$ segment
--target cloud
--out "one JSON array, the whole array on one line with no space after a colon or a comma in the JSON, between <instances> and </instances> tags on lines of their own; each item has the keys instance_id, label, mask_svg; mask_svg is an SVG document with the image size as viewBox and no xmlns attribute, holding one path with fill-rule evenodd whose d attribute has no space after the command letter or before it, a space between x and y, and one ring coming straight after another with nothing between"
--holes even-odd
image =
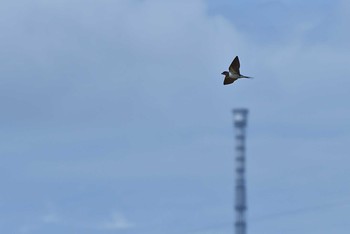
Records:
<instances>
[{"instance_id":1,"label":"cloud","mask_svg":"<svg viewBox=\"0 0 350 234\"><path fill-rule=\"evenodd\" d=\"M52 165L60 161L78 166L81 159L96 158L96 153L103 158L139 157L140 153L138 148L158 148L159 139L166 145L176 148L173 144L180 138L178 133L187 137L200 134L188 129L205 126L214 127L214 122L210 114L223 107L217 103L222 97L215 88L221 87L222 79L220 72L227 67L235 47L244 48L240 35L228 21L219 16L208 16L205 4L201 1L180 2L146 1L104 1L99 3L78 1L45 3L36 0L19 18L12 17L13 23L18 26L13 34L19 35L14 42L8 35L2 39L11 44L8 54L11 58L7 67L14 70L18 64L17 57L26 58L23 62L23 72L11 74L15 79L3 75L8 88L3 88L5 115L1 116L3 122L10 121L9 131L13 133L3 144L7 152L18 155L39 153L45 159L37 161L39 164L47 159ZM94 142L90 151L84 143ZM99 147L104 152L96 152ZM125 147L126 150L114 151ZM21 44L20 49L14 44ZM68 163L67 158L74 159Z\"/></svg>"},{"instance_id":2,"label":"cloud","mask_svg":"<svg viewBox=\"0 0 350 234\"><path fill-rule=\"evenodd\" d=\"M141 178L145 180L202 177L207 184L208 178L220 177L220 181L232 177L231 157L233 153L232 123L230 113L230 108L243 106L250 108L248 131L249 181L257 192L252 202L263 205L259 191L277 191L284 186L303 187L302 201L312 200L324 183L324 178L332 178L328 186L333 192L342 186L342 178L347 178L346 162L350 112L348 107L350 63L348 39L350 35L348 24L348 1L331 3L334 7L324 8L312 2L304 8L299 5L272 3L259 8L244 7L231 19L232 8L225 9L229 14L222 16L221 11L212 13L204 1L163 1L159 0L137 1L9 1L1 3L0 25L3 30L0 37L0 74L1 78L0 97L2 131L0 145L3 171L6 175L5 187L14 187L9 178L14 178L15 183L24 179L30 188L32 182L64 183L73 181L80 184L84 180L121 178L126 184L131 177ZM122 230L137 226L117 211L108 219L92 227L83 222L68 222L53 211L38 216L39 227L57 224L68 229ZM240 55L242 74L254 76L254 80L237 82L234 86L223 87L220 72L226 69L234 55ZM37 231L37 227L28 225L22 229L22 234ZM68 189L51 196L59 196L72 192ZM298 189L287 190L297 196ZM148 221L147 216L138 219Z\"/></svg>"},{"instance_id":3,"label":"cloud","mask_svg":"<svg viewBox=\"0 0 350 234\"><path fill-rule=\"evenodd\" d=\"M198 91L207 88L211 79L224 68L221 64L232 57L233 45L238 48L242 45L239 35L228 21L219 16L208 16L203 1L180 2L144 1L104 1L99 3L75 1L71 3L47 3L39 2L28 7L27 12L19 18L11 18L18 27L3 39L10 44L7 55L10 59L6 67L19 72L11 73L12 77L4 76L7 86L4 90L6 114L2 116L4 121L9 120L14 126L33 124L44 127L63 126L82 124L121 123L117 128L127 130L141 123L140 119L155 124L175 116L181 117L178 113L187 111L195 102L203 107L205 103L210 104L210 96ZM18 65L17 57L25 58L19 69L15 69ZM201 83L198 82L198 71L202 71ZM190 93L193 88L197 95ZM173 122L186 122L181 119ZM20 48L14 45L21 44ZM208 69L211 65L214 69Z\"/></svg>"},{"instance_id":4,"label":"cloud","mask_svg":"<svg viewBox=\"0 0 350 234\"><path fill-rule=\"evenodd\" d=\"M104 230L121 230L133 228L135 226L130 221L126 219L124 215L118 212L115 212L109 220L101 223L99 226L98 224L98 228Z\"/></svg>"},{"instance_id":5,"label":"cloud","mask_svg":"<svg viewBox=\"0 0 350 234\"><path fill-rule=\"evenodd\" d=\"M306 17L297 18L293 6L290 10L293 17L289 22L292 36L276 43L260 43L257 36L237 27L238 22L232 22L218 14L210 14L206 4L202 1L103 1L98 3L91 1L58 2L46 3L39 1L27 8L20 18L8 16L17 27L1 39L10 45L8 52L7 68L15 70L18 63L17 58L25 59L20 67L25 70L20 73L7 73L3 76L6 88L2 91L4 106L3 122L9 121L8 134L2 138L4 153L40 155L31 160L26 170L29 174L46 176L55 173L65 176L97 176L108 177L112 174L125 175L206 174L214 163L212 159L213 154L224 155L230 153L212 149L225 149L231 147L230 115L229 110L235 106L246 106L253 110L252 119L262 130L273 129L268 133L277 136L280 128L292 133L301 125L311 127L311 131L322 126L333 128L328 120L334 118L343 121L350 113L344 108L347 95L348 55L343 47L330 40L310 44L310 35L322 25L322 20ZM257 77L250 81L243 81L232 86L223 88L220 72L226 68L234 55L241 56L241 73ZM197 173L200 169L193 170L199 159L203 160L202 173ZM219 169L227 158L223 156L215 161ZM334 34L341 32L347 35L348 31L342 25ZM203 144L211 146L211 150L203 150ZM333 25L343 22L342 16ZM14 35L19 35L16 41L11 39ZM271 15L276 7L272 4Z\"/></svg>"}]
</instances>

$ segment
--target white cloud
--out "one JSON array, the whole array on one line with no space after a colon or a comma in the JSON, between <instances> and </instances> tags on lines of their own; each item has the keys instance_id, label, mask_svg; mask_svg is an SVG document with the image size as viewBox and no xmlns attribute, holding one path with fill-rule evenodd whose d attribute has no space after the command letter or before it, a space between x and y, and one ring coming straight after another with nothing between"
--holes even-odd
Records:
<instances>
[{"instance_id":1,"label":"white cloud","mask_svg":"<svg viewBox=\"0 0 350 234\"><path fill-rule=\"evenodd\" d=\"M237 30L234 23L218 15L209 15L203 1L151 1L116 1L88 2L81 6L84 10L78 10L80 1L75 1L73 5L60 3L60 7L53 7L48 3L46 11L39 11L38 19L45 17L58 27L46 27L45 21L38 21L30 36L30 45L49 56L45 62L33 60L52 73L46 74L51 79L34 96L45 90L52 90L52 99L43 110L46 114L34 118L38 127L29 134L19 132L12 144L11 135L3 144L18 152L35 152L44 145L55 147L54 153L63 148L78 146L82 151L66 152L76 161L66 160L68 156L52 155L52 147L47 160L32 160L31 174L49 175L55 173L65 176L94 176L109 177L113 174L128 175L196 174L200 169L193 170L200 156L208 159L202 167L214 165L211 158L220 151L209 153L202 150L202 144L212 144L212 148L231 149L230 131L221 131L231 126L229 109L235 106L247 106L255 112L252 116L258 125L290 126L304 123L319 127L332 117L343 121L350 113L343 108L346 104L349 67L347 50L335 43L318 42L310 45L306 37L322 22L312 19L296 20L292 28L296 35L278 44L254 44L247 34ZM229 87L223 87L220 72L226 68L234 55L240 55L243 74L254 76L254 80L241 82ZM83 142L112 141L116 142L106 146L105 151L91 156ZM48 96L47 91L38 100L27 94L30 103L46 102ZM337 30L349 33L344 26ZM217 167L221 169L224 157ZM48 30L43 36L40 29ZM204 175L212 170L203 169ZM192 155L191 159L181 155ZM21 118L29 116L16 114Z\"/></svg>"},{"instance_id":2,"label":"white cloud","mask_svg":"<svg viewBox=\"0 0 350 234\"><path fill-rule=\"evenodd\" d=\"M118 212L114 212L113 214L108 220L103 222L99 225L98 224L98 228L105 230L114 230L129 229L134 227L134 224L132 223L128 220L126 218L124 215Z\"/></svg>"},{"instance_id":3,"label":"white cloud","mask_svg":"<svg viewBox=\"0 0 350 234\"><path fill-rule=\"evenodd\" d=\"M50 181L53 177L63 181L73 179L118 178L191 177L199 175L206 179L215 176L232 178L231 158L233 141L230 112L231 107L245 106L250 108L248 142L252 148L249 152L251 160L249 172L253 183L257 191L266 189L267 182L272 192L289 182L300 185L307 177L317 189L317 183L325 185L321 175L326 175L338 182L347 177L339 173L339 165L347 165L346 160L350 112L348 107L350 63L349 52L348 0L338 9L339 17L329 16L333 20L323 31L324 23L319 18L292 16L287 25L290 37L276 44L260 43L258 34L250 34L236 29L236 23L217 15L209 15L203 1L31 1L30 6L3 11L0 24L5 30L0 37L0 64L1 69L0 103L3 108L0 119L5 124L1 144L2 154L11 156L0 162L12 177L26 176L28 180L39 177ZM220 72L227 67L235 54L240 56L242 74L254 76L255 80L238 82L231 86L223 87ZM105 230L120 230L136 227L124 215L116 212L108 219L92 227ZM62 223L62 218L58 214L49 212L40 218L40 225ZM268 12L262 15L272 17L271 21L283 25L284 21ZM83 225L63 224L69 227L93 228L82 221ZM34 227L26 225L19 232L30 233ZM312 40L321 35L327 35L326 40ZM310 177L307 167L312 167L314 177ZM325 174L324 167L335 168ZM284 168L286 178L280 177ZM333 130L341 133L332 135Z\"/></svg>"}]
</instances>

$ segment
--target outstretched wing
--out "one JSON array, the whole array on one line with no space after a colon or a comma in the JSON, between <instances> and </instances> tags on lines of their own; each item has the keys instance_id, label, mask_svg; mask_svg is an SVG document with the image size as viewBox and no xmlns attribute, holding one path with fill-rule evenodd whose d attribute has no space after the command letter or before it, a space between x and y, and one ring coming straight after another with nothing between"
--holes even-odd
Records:
<instances>
[{"instance_id":1,"label":"outstretched wing","mask_svg":"<svg viewBox=\"0 0 350 234\"><path fill-rule=\"evenodd\" d=\"M227 75L224 80L223 84L226 85L230 84L237 80L238 79L228 77Z\"/></svg>"},{"instance_id":2,"label":"outstretched wing","mask_svg":"<svg viewBox=\"0 0 350 234\"><path fill-rule=\"evenodd\" d=\"M232 62L229 68L229 71L234 74L240 74L239 67L240 69L240 64L238 56L236 56Z\"/></svg>"}]
</instances>

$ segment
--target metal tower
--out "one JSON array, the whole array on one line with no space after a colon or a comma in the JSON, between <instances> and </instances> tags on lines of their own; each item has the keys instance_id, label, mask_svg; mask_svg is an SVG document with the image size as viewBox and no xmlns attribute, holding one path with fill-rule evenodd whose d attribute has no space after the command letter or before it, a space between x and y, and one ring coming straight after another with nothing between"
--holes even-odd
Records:
<instances>
[{"instance_id":1,"label":"metal tower","mask_svg":"<svg viewBox=\"0 0 350 234\"><path fill-rule=\"evenodd\" d=\"M245 130L247 122L247 118L248 110L246 109L234 109L233 112L235 132L235 140L236 144L235 149L235 201L235 234L246 234L246 223L245 212L247 208L246 205L246 198L245 175Z\"/></svg>"}]
</instances>

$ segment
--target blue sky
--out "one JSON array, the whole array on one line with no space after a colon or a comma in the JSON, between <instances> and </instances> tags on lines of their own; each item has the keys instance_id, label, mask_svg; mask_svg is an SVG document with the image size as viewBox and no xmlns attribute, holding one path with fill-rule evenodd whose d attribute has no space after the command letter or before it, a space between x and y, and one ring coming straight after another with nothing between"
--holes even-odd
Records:
<instances>
[{"instance_id":1,"label":"blue sky","mask_svg":"<svg viewBox=\"0 0 350 234\"><path fill-rule=\"evenodd\" d=\"M233 170L234 142L231 109L238 107L249 108L247 148L248 211L249 233L318 233L348 233L350 208L349 165L350 120L349 89L350 57L349 2L345 1L228 1L101 0L52 0L16 0L0 2L0 54L1 158L0 229L2 233L90 233L201 234L232 233ZM222 73L237 54L240 58L242 74L256 77L252 80L241 80L230 86L222 86Z\"/></svg>"}]
</instances>

